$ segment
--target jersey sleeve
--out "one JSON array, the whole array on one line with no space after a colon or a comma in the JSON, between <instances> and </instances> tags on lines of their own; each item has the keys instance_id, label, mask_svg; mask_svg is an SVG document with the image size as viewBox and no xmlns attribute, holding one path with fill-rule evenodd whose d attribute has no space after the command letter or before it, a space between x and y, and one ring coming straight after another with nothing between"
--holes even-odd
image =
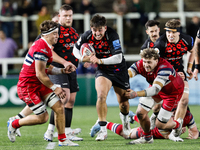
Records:
<instances>
[{"instance_id":1,"label":"jersey sleeve","mask_svg":"<svg viewBox=\"0 0 200 150\"><path fill-rule=\"evenodd\" d=\"M122 49L121 44L119 37L119 35L113 30L111 30L107 33L109 37L109 45L112 56L113 55L117 54L122 53Z\"/></svg>"},{"instance_id":2,"label":"jersey sleeve","mask_svg":"<svg viewBox=\"0 0 200 150\"><path fill-rule=\"evenodd\" d=\"M135 72L137 73L135 74L141 74L141 68L143 68L143 61L141 60L138 61L132 64L129 68L130 69Z\"/></svg>"},{"instance_id":3,"label":"jersey sleeve","mask_svg":"<svg viewBox=\"0 0 200 150\"><path fill-rule=\"evenodd\" d=\"M146 49L147 48L148 38L142 46L141 45L141 50Z\"/></svg>"},{"instance_id":4,"label":"jersey sleeve","mask_svg":"<svg viewBox=\"0 0 200 150\"><path fill-rule=\"evenodd\" d=\"M41 44L38 44L36 47L36 45L32 47L34 50L33 56L34 60L38 60L47 62L48 61L50 57L49 55L50 51L49 53L48 51L43 44L39 43Z\"/></svg>"}]
</instances>

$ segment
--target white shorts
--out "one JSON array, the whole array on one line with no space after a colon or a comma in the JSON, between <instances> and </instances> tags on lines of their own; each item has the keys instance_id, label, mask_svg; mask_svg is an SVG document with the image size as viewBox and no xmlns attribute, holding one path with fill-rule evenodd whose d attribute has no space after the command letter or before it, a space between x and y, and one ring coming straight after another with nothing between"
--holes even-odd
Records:
<instances>
[{"instance_id":1,"label":"white shorts","mask_svg":"<svg viewBox=\"0 0 200 150\"><path fill-rule=\"evenodd\" d=\"M139 105L140 103L141 107L147 111L150 111L153 107L154 106L157 104L162 104L163 101L158 102L160 103L155 102L153 98L151 97L141 97L139 100Z\"/></svg>"}]
</instances>

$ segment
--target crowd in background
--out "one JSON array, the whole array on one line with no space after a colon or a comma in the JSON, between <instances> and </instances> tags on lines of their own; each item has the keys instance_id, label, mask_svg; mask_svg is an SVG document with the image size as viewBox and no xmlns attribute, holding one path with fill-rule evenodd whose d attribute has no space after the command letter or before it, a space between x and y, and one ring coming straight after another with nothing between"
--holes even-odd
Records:
<instances>
[{"instance_id":1,"label":"crowd in background","mask_svg":"<svg viewBox=\"0 0 200 150\"><path fill-rule=\"evenodd\" d=\"M110 11L122 16L129 12L137 12L140 14L140 18L136 19L124 19L123 22L124 44L124 48L128 47L141 46L144 42L147 37L145 32L145 28L144 26L146 22L149 18L148 17L148 12L155 12L157 16L153 19L160 19L159 15L160 9L160 0L114 0L112 6L111 11ZM22 0L19 2L8 0L3 0L1 11L1 15L8 17L12 16L17 15L28 17L34 14L38 14L38 19L35 21L28 21L28 34L29 42L32 43L40 32L39 29L39 25L45 20L50 20L53 12L48 11L50 10L48 5L44 3L46 1L38 0ZM4 41L12 41L16 46L9 45L0 51L9 51L6 53L0 53L0 58L14 57L18 56L17 49L21 48L25 50L28 48L22 47L22 25L20 21L18 22L10 21L12 22L4 22L0 21L0 30L1 34L3 34L5 38L0 37L0 48L7 43ZM67 4L71 5L75 13L79 13L84 14L88 13L91 15L98 13L96 8L98 7L93 4L92 0L81 0L80 3L76 3L72 0L63 0L63 4ZM189 23L187 23L186 29L186 33L190 35L195 39L196 33L200 25L200 21L198 17L194 15ZM73 21L73 26L77 31L81 35L84 31L83 20ZM78 70L79 74L91 73L95 73L95 66L91 66L91 68L85 69L80 64ZM116 22L117 21L113 21L110 25L115 29L117 29ZM18 37L14 36L13 33L17 33ZM16 29L18 31L13 31Z\"/></svg>"}]
</instances>

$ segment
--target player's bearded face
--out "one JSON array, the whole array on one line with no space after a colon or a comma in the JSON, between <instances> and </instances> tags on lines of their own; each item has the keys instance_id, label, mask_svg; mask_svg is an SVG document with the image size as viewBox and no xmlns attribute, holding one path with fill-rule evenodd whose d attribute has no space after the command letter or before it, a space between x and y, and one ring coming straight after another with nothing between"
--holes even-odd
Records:
<instances>
[{"instance_id":1,"label":"player's bearded face","mask_svg":"<svg viewBox=\"0 0 200 150\"><path fill-rule=\"evenodd\" d=\"M73 11L71 10L65 11L67 10L61 10L63 11L59 11L59 16L58 14L59 18L59 22L62 26L67 27L71 27L72 26L73 18Z\"/></svg>"},{"instance_id":2,"label":"player's bearded face","mask_svg":"<svg viewBox=\"0 0 200 150\"><path fill-rule=\"evenodd\" d=\"M92 33L96 40L101 40L104 36L107 29L107 26L103 26L101 27L97 27L97 28L95 27L91 27L91 29Z\"/></svg>"},{"instance_id":3,"label":"player's bearded face","mask_svg":"<svg viewBox=\"0 0 200 150\"><path fill-rule=\"evenodd\" d=\"M147 33L152 41L155 42L159 37L160 27L159 29L157 25L150 27L148 27L147 32Z\"/></svg>"},{"instance_id":4,"label":"player's bearded face","mask_svg":"<svg viewBox=\"0 0 200 150\"><path fill-rule=\"evenodd\" d=\"M154 58L148 59L143 58L143 66L146 72L152 72L157 65L158 61L159 60L154 60Z\"/></svg>"},{"instance_id":5,"label":"player's bearded face","mask_svg":"<svg viewBox=\"0 0 200 150\"><path fill-rule=\"evenodd\" d=\"M180 40L179 39L180 32L166 31L166 35L169 42L172 43L176 43Z\"/></svg>"}]
</instances>

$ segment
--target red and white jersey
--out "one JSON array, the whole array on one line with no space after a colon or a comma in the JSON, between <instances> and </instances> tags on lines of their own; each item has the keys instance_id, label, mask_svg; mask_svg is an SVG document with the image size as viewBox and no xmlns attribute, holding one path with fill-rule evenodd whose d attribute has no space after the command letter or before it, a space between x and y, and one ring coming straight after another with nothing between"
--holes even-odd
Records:
<instances>
[{"instance_id":1,"label":"red and white jersey","mask_svg":"<svg viewBox=\"0 0 200 150\"><path fill-rule=\"evenodd\" d=\"M38 60L47 62L47 65L50 65L53 60L52 50L51 49L52 47L47 42L44 38L41 38L33 43L33 44L30 48L26 56L19 76L19 81L17 85L19 86L23 86L27 83L37 83L41 84L41 83L36 76L35 65L35 60Z\"/></svg>"},{"instance_id":2,"label":"red and white jersey","mask_svg":"<svg viewBox=\"0 0 200 150\"><path fill-rule=\"evenodd\" d=\"M133 64L130 68L134 70L137 73L135 74L140 74L146 78L147 81L151 86L156 78L157 78L161 79L165 81L165 83L163 87L159 93L159 94L164 95L174 95L179 94L178 90L180 90L182 91L184 87L184 83L180 76L177 73L169 62L162 58L159 58L159 61L153 72L146 72L143 66L143 59L140 60Z\"/></svg>"}]
</instances>

